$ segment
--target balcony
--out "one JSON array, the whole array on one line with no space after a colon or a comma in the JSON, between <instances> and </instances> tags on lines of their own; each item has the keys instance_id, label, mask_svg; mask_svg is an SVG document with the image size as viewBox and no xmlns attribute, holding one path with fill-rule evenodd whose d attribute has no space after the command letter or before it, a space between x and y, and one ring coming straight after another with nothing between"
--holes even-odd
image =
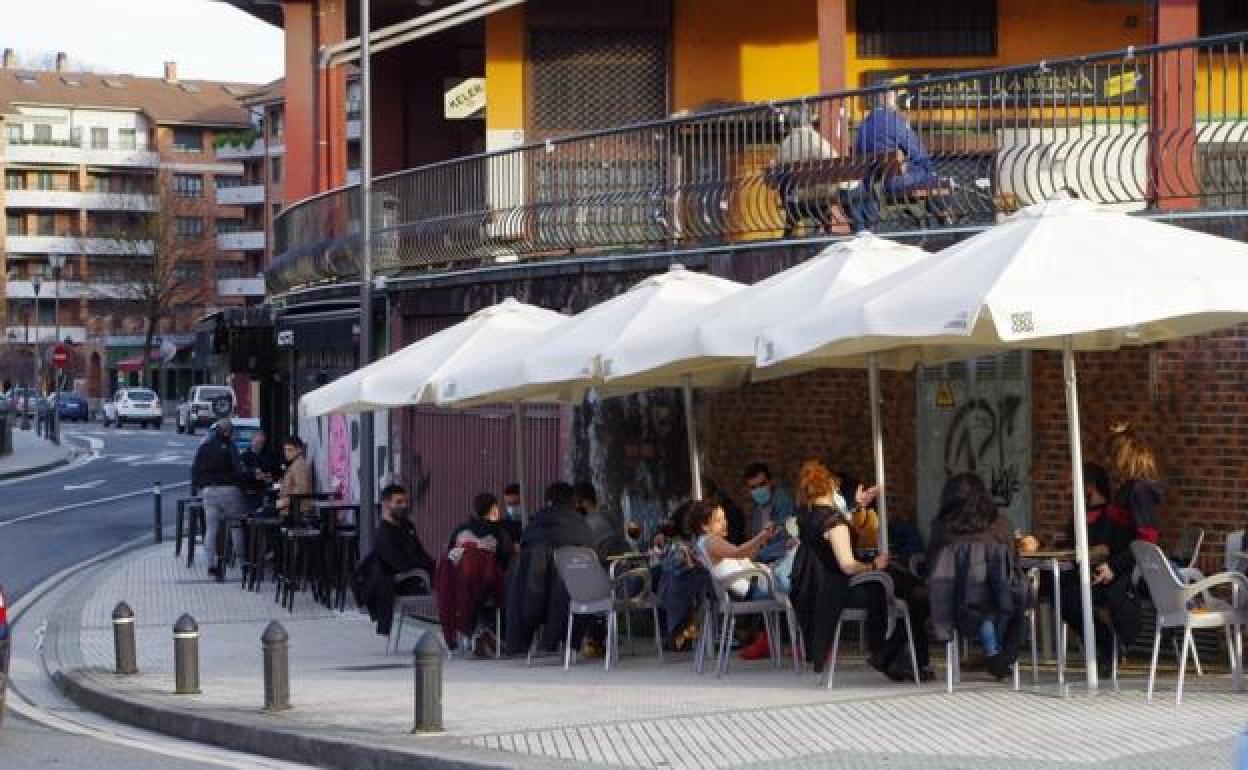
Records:
<instances>
[{"instance_id":1,"label":"balcony","mask_svg":"<svg viewBox=\"0 0 1248 770\"><path fill-rule=\"evenodd\" d=\"M145 147L126 145L87 146L72 140L26 140L19 143L9 142L5 148L6 163L58 164L75 165L85 164L100 166L157 168L160 161L158 153Z\"/></svg>"},{"instance_id":2,"label":"balcony","mask_svg":"<svg viewBox=\"0 0 1248 770\"><path fill-rule=\"evenodd\" d=\"M265 233L261 231L242 231L238 232L218 233L217 238L218 248L224 251L241 251L264 250L265 246Z\"/></svg>"},{"instance_id":3,"label":"balcony","mask_svg":"<svg viewBox=\"0 0 1248 770\"><path fill-rule=\"evenodd\" d=\"M243 278L221 279L217 280L217 296L222 297L265 297L265 283L263 277L255 277L253 278Z\"/></svg>"},{"instance_id":4,"label":"balcony","mask_svg":"<svg viewBox=\"0 0 1248 770\"><path fill-rule=\"evenodd\" d=\"M263 204L265 199L265 189L263 184L232 187L217 187L216 199L218 205L252 205Z\"/></svg>"},{"instance_id":5,"label":"balcony","mask_svg":"<svg viewBox=\"0 0 1248 770\"><path fill-rule=\"evenodd\" d=\"M777 103L744 106L573 136L398 172L375 180L374 271L390 274L464 269L503 261L580 258L584 255L755 247L768 244L821 243L864 227L884 236L941 246L999 221L1019 208L1065 190L1098 203L1153 217L1181 217L1193 226L1248 230L1248 172L1248 79L1241 78L1248 32L1228 36L972 73L911 72L910 81ZM291 205L275 221L276 258L269 274L269 288L280 292L303 284L351 279L358 270L358 187L346 186ZM908 158L899 148L898 136L920 145L929 157Z\"/></svg>"},{"instance_id":6,"label":"balcony","mask_svg":"<svg viewBox=\"0 0 1248 770\"><path fill-rule=\"evenodd\" d=\"M154 252L153 242L149 240L139 240L117 237L112 237L65 235L7 235L5 239L5 249L10 254L53 254L124 255L151 256Z\"/></svg>"},{"instance_id":7,"label":"balcony","mask_svg":"<svg viewBox=\"0 0 1248 770\"><path fill-rule=\"evenodd\" d=\"M348 169L346 176L346 181L349 186L359 186L361 179L361 170L357 168L355 169Z\"/></svg>"},{"instance_id":8,"label":"balcony","mask_svg":"<svg viewBox=\"0 0 1248 770\"><path fill-rule=\"evenodd\" d=\"M249 144L227 144L215 148L215 155L217 160L242 160L263 158L266 154L265 143L263 139L257 139Z\"/></svg>"},{"instance_id":9,"label":"balcony","mask_svg":"<svg viewBox=\"0 0 1248 770\"><path fill-rule=\"evenodd\" d=\"M39 326L9 325L5 331L5 337L7 341L17 344L53 344L59 341L63 341L67 338L73 343L80 344L86 342L87 336L86 328L81 326L63 326L59 327L60 338L56 337L58 330L56 326Z\"/></svg>"},{"instance_id":10,"label":"balcony","mask_svg":"<svg viewBox=\"0 0 1248 770\"><path fill-rule=\"evenodd\" d=\"M6 190L5 195L5 205L10 208L27 208L79 210L130 211L148 212L155 211L157 207L156 195L136 193L85 192L72 190L28 190Z\"/></svg>"},{"instance_id":11,"label":"balcony","mask_svg":"<svg viewBox=\"0 0 1248 770\"><path fill-rule=\"evenodd\" d=\"M58 297L63 300L72 299L135 299L141 294L140 289L132 284L62 280L58 288L55 280L43 279L38 297L40 301L53 299ZM11 280L6 282L5 290L7 299L34 299L33 282L26 280Z\"/></svg>"},{"instance_id":12,"label":"balcony","mask_svg":"<svg viewBox=\"0 0 1248 770\"><path fill-rule=\"evenodd\" d=\"M354 119L348 119L346 126L346 136L348 140L359 140L361 135L361 123L358 117Z\"/></svg>"}]
</instances>

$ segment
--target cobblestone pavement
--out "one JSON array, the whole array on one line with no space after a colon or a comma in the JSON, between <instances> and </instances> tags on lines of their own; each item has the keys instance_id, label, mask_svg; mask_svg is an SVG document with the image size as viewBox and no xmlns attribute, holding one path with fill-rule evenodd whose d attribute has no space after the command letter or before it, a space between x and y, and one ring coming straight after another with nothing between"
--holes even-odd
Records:
<instances>
[{"instance_id":1,"label":"cobblestone pavement","mask_svg":"<svg viewBox=\"0 0 1248 770\"><path fill-rule=\"evenodd\" d=\"M842 660L835 691L817 689L814 676L774 671L764 664L737 663L727 678L694 674L687 655L656 663L645 640L638 639L636 658L626 655L619 669L608 673L587 661L566 672L551 658L527 668L523 660L451 661L445 670L445 723L450 738L499 761L527 766L549 762L680 768L757 767L1030 768L1098 767L1132 769L1181 766L1186 770L1230 767L1231 739L1248 724L1248 695L1231 693L1228 676L1213 674L1191 679L1182 707L1173 706L1173 674L1159 674L1159 699L1146 704L1138 665L1127 674L1121 693L1058 699L1050 686L1016 693L1001 685L972 678L952 697L936 685L898 685L886 682L851 655ZM237 581L221 585L175 561L169 545L141 550L104 572L81 600L80 665L95 669L94 679L119 691L258 724L371 738L387 746L410 746L412 688L410 662L405 655L387 655L364 615L324 610L302 595L293 614L273 604L271 584L258 594L240 591ZM291 635L292 710L276 717L261 713L260 634L271 619L281 620ZM201 627L202 696L172 696L172 624L182 612L191 612ZM110 613L124 599L137 613L141 675L124 679L113 678Z\"/></svg>"}]
</instances>

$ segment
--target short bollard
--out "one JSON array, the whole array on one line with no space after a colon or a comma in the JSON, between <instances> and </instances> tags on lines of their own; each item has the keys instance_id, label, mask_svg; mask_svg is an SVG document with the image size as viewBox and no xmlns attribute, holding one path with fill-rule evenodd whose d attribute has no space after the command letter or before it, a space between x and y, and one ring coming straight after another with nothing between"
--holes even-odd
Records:
<instances>
[{"instance_id":1,"label":"short bollard","mask_svg":"<svg viewBox=\"0 0 1248 770\"><path fill-rule=\"evenodd\" d=\"M163 525L162 494L161 485L158 480L153 486L154 542L160 545L163 541Z\"/></svg>"},{"instance_id":2,"label":"short bollard","mask_svg":"<svg viewBox=\"0 0 1248 770\"><path fill-rule=\"evenodd\" d=\"M282 711L290 708L289 687L288 635L282 624L273 620L263 633L262 637L265 711Z\"/></svg>"},{"instance_id":3,"label":"short bollard","mask_svg":"<svg viewBox=\"0 0 1248 770\"><path fill-rule=\"evenodd\" d=\"M173 628L175 660L175 694L200 694L199 681L198 641L199 637L197 623L189 614L183 614L178 620Z\"/></svg>"},{"instance_id":4,"label":"short bollard","mask_svg":"<svg viewBox=\"0 0 1248 770\"><path fill-rule=\"evenodd\" d=\"M124 602L120 602L115 608L112 614L115 650L115 673L119 675L132 675L138 673L135 635L135 618L133 610Z\"/></svg>"},{"instance_id":5,"label":"short bollard","mask_svg":"<svg viewBox=\"0 0 1248 770\"><path fill-rule=\"evenodd\" d=\"M414 650L414 726L413 733L426 734L443 732L442 711L442 686L443 648L433 633L425 632Z\"/></svg>"}]
</instances>

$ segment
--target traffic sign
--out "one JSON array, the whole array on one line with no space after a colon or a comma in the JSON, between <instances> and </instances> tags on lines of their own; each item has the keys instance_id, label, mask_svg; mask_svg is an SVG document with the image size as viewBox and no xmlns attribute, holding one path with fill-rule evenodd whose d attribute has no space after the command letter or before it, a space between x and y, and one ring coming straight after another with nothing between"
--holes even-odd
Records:
<instances>
[{"instance_id":1,"label":"traffic sign","mask_svg":"<svg viewBox=\"0 0 1248 770\"><path fill-rule=\"evenodd\" d=\"M69 352L67 347L63 344L59 344L54 347L51 358L51 362L53 366L59 369L64 367L67 363L69 359Z\"/></svg>"}]
</instances>

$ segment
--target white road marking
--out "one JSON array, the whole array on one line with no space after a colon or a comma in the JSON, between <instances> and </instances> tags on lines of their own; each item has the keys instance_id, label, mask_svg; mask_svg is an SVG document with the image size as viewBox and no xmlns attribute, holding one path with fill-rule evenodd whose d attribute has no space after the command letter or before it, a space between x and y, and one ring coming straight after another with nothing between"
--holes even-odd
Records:
<instances>
[{"instance_id":1,"label":"white road marking","mask_svg":"<svg viewBox=\"0 0 1248 770\"><path fill-rule=\"evenodd\" d=\"M60 506L43 511L30 513L10 520L0 521L0 528L41 518L68 511L105 503L147 495L151 495L151 488L145 488L140 490L98 499ZM163 489L168 489L189 486L189 481L171 482L163 485Z\"/></svg>"},{"instance_id":2,"label":"white road marking","mask_svg":"<svg viewBox=\"0 0 1248 770\"><path fill-rule=\"evenodd\" d=\"M91 481L82 483L83 484L68 484L63 487L65 491L88 489L91 489L105 483L104 478Z\"/></svg>"}]
</instances>

